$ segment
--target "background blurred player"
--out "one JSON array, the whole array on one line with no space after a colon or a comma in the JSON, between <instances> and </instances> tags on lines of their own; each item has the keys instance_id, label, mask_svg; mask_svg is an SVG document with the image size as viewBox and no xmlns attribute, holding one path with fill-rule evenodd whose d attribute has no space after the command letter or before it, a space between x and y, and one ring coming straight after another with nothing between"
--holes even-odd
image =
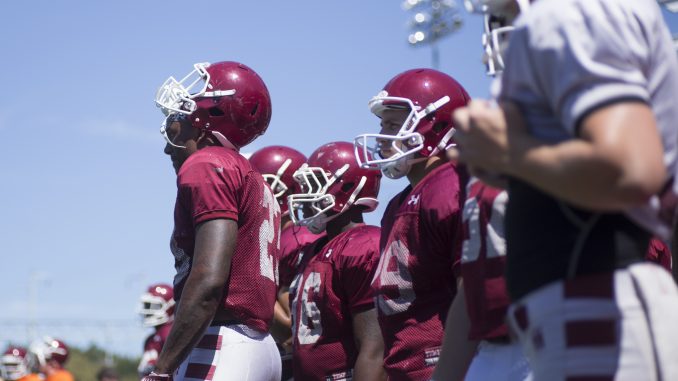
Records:
<instances>
[{"instance_id":1,"label":"background blurred player","mask_svg":"<svg viewBox=\"0 0 678 381\"><path fill-rule=\"evenodd\" d=\"M161 86L156 95L156 103L167 116L161 131L167 142L164 152L170 156L177 175L177 196L171 245L177 271L174 281L174 293L178 304L173 326L156 364L156 370L143 380L170 380L194 380L230 379L237 380L278 381L280 377L280 357L274 341L268 332L276 297L276 258L280 227L280 209L269 187L261 176L238 151L266 131L271 117L271 103L269 93L262 79L251 68L236 62L220 62L215 64L201 63L194 65L195 70L179 81L171 77Z\"/></svg>"},{"instance_id":2,"label":"background blurred player","mask_svg":"<svg viewBox=\"0 0 678 381\"><path fill-rule=\"evenodd\" d=\"M42 380L39 376L30 372L29 361L27 357L27 350L22 347L10 345L0 359L0 379L7 381L38 381Z\"/></svg>"},{"instance_id":3,"label":"background blurred player","mask_svg":"<svg viewBox=\"0 0 678 381\"><path fill-rule=\"evenodd\" d=\"M146 338L144 344L144 350L138 368L139 375L142 377L151 373L155 368L158 356L162 349L166 341L172 326L174 314L175 305L173 288L167 284L158 283L148 287L147 291L141 295L139 312L142 317L143 327L154 327L154 333Z\"/></svg>"},{"instance_id":4,"label":"background blurred player","mask_svg":"<svg viewBox=\"0 0 678 381\"><path fill-rule=\"evenodd\" d=\"M302 192L300 186L294 179L293 175L306 161L306 157L300 152L292 148L283 146L269 146L260 149L252 154L249 159L254 169L261 173L270 186L281 209L281 233L280 238L278 291L273 322L271 326L271 333L281 349L282 371L282 380L286 380L292 377L292 358L291 354L292 346L291 315L289 303L289 287L296 272L296 267L298 263L298 254L303 246L312 242L319 237L302 226L295 226L291 220L287 200L288 195Z\"/></svg>"},{"instance_id":5,"label":"background blurred player","mask_svg":"<svg viewBox=\"0 0 678 381\"><path fill-rule=\"evenodd\" d=\"M678 337L672 323L678 318L678 292L668 273L644 261L652 232L668 238L675 208L675 181L678 134L675 124L678 113L673 101L678 95L678 64L670 35L655 1L583 0L520 2L509 0L492 0L483 5L488 13L512 17L522 8L523 14L516 20L505 55L499 108L481 100L456 113L458 150L451 151L452 156L486 172L509 177L509 200L506 212L507 263L507 285L514 304L507 316L529 356L535 379L670 379L678 377L678 367L675 361Z\"/></svg>"},{"instance_id":6,"label":"background blurred player","mask_svg":"<svg viewBox=\"0 0 678 381\"><path fill-rule=\"evenodd\" d=\"M530 378L529 365L518 342L511 342L505 320L510 301L505 283L506 244L504 234L504 216L508 195L505 190L494 188L473 177L466 187L466 201L464 207L464 221L465 237L461 260L461 278L458 295L450 308L446 326L444 343L439 363L434 374L435 380L460 380L473 381L493 380L522 381ZM493 78L491 92L493 97L498 96L504 63L500 53L505 47L513 20L484 13L482 38L483 60L487 74ZM476 5L471 1L465 0L467 9L472 12Z\"/></svg>"},{"instance_id":7,"label":"background blurred player","mask_svg":"<svg viewBox=\"0 0 678 381\"><path fill-rule=\"evenodd\" d=\"M63 341L47 336L35 341L29 346L29 353L35 360L40 373L44 376L45 381L74 381L73 375L63 367L70 356L68 347Z\"/></svg>"},{"instance_id":8,"label":"background blurred player","mask_svg":"<svg viewBox=\"0 0 678 381\"><path fill-rule=\"evenodd\" d=\"M117 371L115 369L107 367L102 367L97 373L97 381L119 381L119 375Z\"/></svg>"},{"instance_id":9,"label":"background blurred player","mask_svg":"<svg viewBox=\"0 0 678 381\"><path fill-rule=\"evenodd\" d=\"M504 214L508 196L506 191L488 186L476 178L471 178L466 189L466 200L464 208L464 241L461 260L461 279L457 296L451 306L446 324L444 346L434 376L435 380L460 380L474 381L493 380L520 381L530 379L530 367L519 343L511 342L506 322L506 313L510 303L505 280L506 243L504 237Z\"/></svg>"},{"instance_id":10,"label":"background blurred player","mask_svg":"<svg viewBox=\"0 0 678 381\"><path fill-rule=\"evenodd\" d=\"M380 176L378 172L361 169L356 162L353 145L347 142L327 143L317 149L294 175L303 192L289 195L291 217L297 225L307 226L314 234L326 231L327 235L319 238L299 254L301 263L291 288L294 343L294 380L384 380L383 361L383 342L379 331L371 284L379 257L379 228L363 224L363 213L372 211L377 207Z\"/></svg>"},{"instance_id":11,"label":"background blurred player","mask_svg":"<svg viewBox=\"0 0 678 381\"><path fill-rule=\"evenodd\" d=\"M381 119L381 132L377 134L363 134L355 139L356 156L363 167L381 170L389 178L407 177L410 184L390 201L383 216L380 244L381 260L372 285L375 289L379 321L385 345L385 368L390 380L429 380L438 360L443 337L443 328L449 307L456 293L456 280L463 237L462 209L464 200L464 189L467 178L463 169L441 158L454 133L451 115L456 108L466 105L470 97L461 85L448 75L431 69L415 69L401 73L389 81L381 92L369 102L370 110Z\"/></svg>"}]
</instances>

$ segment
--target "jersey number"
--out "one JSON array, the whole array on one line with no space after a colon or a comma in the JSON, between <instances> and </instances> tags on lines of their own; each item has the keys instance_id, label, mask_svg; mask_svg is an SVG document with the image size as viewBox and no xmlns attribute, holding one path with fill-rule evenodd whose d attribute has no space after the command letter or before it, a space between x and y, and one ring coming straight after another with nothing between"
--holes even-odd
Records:
<instances>
[{"instance_id":1,"label":"jersey number","mask_svg":"<svg viewBox=\"0 0 678 381\"><path fill-rule=\"evenodd\" d=\"M293 318L294 325L293 329L300 345L314 344L320 337L322 333L321 316L319 308L313 300L313 295L317 295L320 291L321 280L320 273L315 272L311 272L304 281L303 274L299 274L291 286L295 293L292 309L293 313L299 310L299 315ZM302 281L302 284L297 284Z\"/></svg>"},{"instance_id":2,"label":"jersey number","mask_svg":"<svg viewBox=\"0 0 678 381\"><path fill-rule=\"evenodd\" d=\"M260 254L260 274L269 279L277 284L278 274L273 255L274 251L269 249L269 245L273 243L276 236L276 229L279 238L280 234L280 226L276 222L276 216L280 214L280 209L278 204L274 198L269 187L264 184L263 189L262 206L268 210L268 219L263 221L259 230Z\"/></svg>"},{"instance_id":3,"label":"jersey number","mask_svg":"<svg viewBox=\"0 0 678 381\"><path fill-rule=\"evenodd\" d=\"M380 292L377 297L378 308L386 315L391 315L406 311L415 299L415 295L412 283L412 277L408 269L408 266L410 254L408 248L401 242L397 240L391 243L384 253L381 258L377 275L380 283ZM385 297L384 292L390 288L397 288L398 296L394 298Z\"/></svg>"},{"instance_id":4,"label":"jersey number","mask_svg":"<svg viewBox=\"0 0 678 381\"><path fill-rule=\"evenodd\" d=\"M484 240L486 253L488 258L504 256L506 252L503 221L505 207L508 197L507 193L504 191L494 197L491 213L490 221L485 221L480 217L481 208L476 197L472 197L466 200L464 207L463 219L468 229L468 236L463 243L462 254L462 262L466 263L478 260L481 253L481 240ZM481 234L481 224L486 223L486 230L485 234Z\"/></svg>"}]
</instances>

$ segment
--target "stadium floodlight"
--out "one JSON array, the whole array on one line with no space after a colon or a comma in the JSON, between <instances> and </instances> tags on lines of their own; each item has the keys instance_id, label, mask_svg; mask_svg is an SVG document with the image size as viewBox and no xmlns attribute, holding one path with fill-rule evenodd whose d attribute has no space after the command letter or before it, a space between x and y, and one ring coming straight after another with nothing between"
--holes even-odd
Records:
<instances>
[{"instance_id":1,"label":"stadium floodlight","mask_svg":"<svg viewBox=\"0 0 678 381\"><path fill-rule=\"evenodd\" d=\"M462 25L462 19L459 14L457 4L455 0L405 0L403 3L403 9L413 12L413 16L408 25L412 30L407 39L410 46L422 46L427 45L432 47L432 67L437 68L439 59L437 43L440 39L458 30Z\"/></svg>"},{"instance_id":2,"label":"stadium floodlight","mask_svg":"<svg viewBox=\"0 0 678 381\"><path fill-rule=\"evenodd\" d=\"M663 5L669 11L674 13L678 13L678 0L658 0L659 4Z\"/></svg>"},{"instance_id":3,"label":"stadium floodlight","mask_svg":"<svg viewBox=\"0 0 678 381\"><path fill-rule=\"evenodd\" d=\"M407 10L411 10L425 0L407 0L403 2L402 7L403 9Z\"/></svg>"}]
</instances>

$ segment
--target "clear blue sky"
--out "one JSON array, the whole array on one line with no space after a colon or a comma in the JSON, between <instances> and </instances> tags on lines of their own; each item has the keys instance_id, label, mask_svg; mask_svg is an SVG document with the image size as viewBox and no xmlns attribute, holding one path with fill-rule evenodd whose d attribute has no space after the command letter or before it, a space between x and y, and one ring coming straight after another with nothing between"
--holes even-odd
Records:
<instances>
[{"instance_id":1,"label":"clear blue sky","mask_svg":"<svg viewBox=\"0 0 678 381\"><path fill-rule=\"evenodd\" d=\"M153 103L154 91L170 75L183 76L194 62L232 60L243 62L257 71L268 85L273 101L273 117L268 132L243 151L249 152L270 144L290 145L308 154L325 142L352 139L356 134L378 130L378 120L368 111L367 102L393 75L410 68L431 66L430 48L411 48L406 44L408 14L401 9L399 1L167 1L7 1L1 6L0 82L6 87L0 103L0 134L4 139L0 162L1 188L0 240L2 247L0 347L8 341L27 342L29 316L36 316L38 334L51 334L77 345L93 342L118 353L139 355L144 334L134 309L139 295L150 282L171 281L174 271L168 241L172 227L172 213L175 195L175 177L169 159L161 152L165 143L158 132L162 116ZM440 69L457 78L474 97L487 97L489 84L480 62L480 18L462 13L466 26L440 43ZM380 199L384 205L405 183L384 180ZM370 223L378 224L382 208L367 218ZM34 304L28 302L30 283L35 284ZM670 18L673 29L678 30L675 16Z\"/></svg>"}]
</instances>

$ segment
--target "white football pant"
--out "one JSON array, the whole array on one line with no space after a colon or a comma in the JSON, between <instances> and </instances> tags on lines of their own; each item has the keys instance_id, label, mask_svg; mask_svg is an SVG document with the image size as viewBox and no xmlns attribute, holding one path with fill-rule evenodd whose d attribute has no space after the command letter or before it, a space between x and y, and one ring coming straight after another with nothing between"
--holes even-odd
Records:
<instances>
[{"instance_id":1,"label":"white football pant","mask_svg":"<svg viewBox=\"0 0 678 381\"><path fill-rule=\"evenodd\" d=\"M497 344L486 341L481 341L478 346L478 350L470 365L465 377L465 381L530 381L530 368L526 357L524 356L522 346L518 343Z\"/></svg>"},{"instance_id":2,"label":"white football pant","mask_svg":"<svg viewBox=\"0 0 678 381\"><path fill-rule=\"evenodd\" d=\"M649 263L639 263L613 273L578 278L564 282L555 282L529 294L509 309L508 318L509 324L520 340L531 365L535 381L552 381L584 379L668 381L678 379L678 290L669 273L659 266Z\"/></svg>"},{"instance_id":3,"label":"white football pant","mask_svg":"<svg viewBox=\"0 0 678 381\"><path fill-rule=\"evenodd\" d=\"M270 334L257 332L243 325L229 325L225 326L210 326L194 349L174 374L174 381L280 381L281 375L281 362L279 352Z\"/></svg>"}]
</instances>

